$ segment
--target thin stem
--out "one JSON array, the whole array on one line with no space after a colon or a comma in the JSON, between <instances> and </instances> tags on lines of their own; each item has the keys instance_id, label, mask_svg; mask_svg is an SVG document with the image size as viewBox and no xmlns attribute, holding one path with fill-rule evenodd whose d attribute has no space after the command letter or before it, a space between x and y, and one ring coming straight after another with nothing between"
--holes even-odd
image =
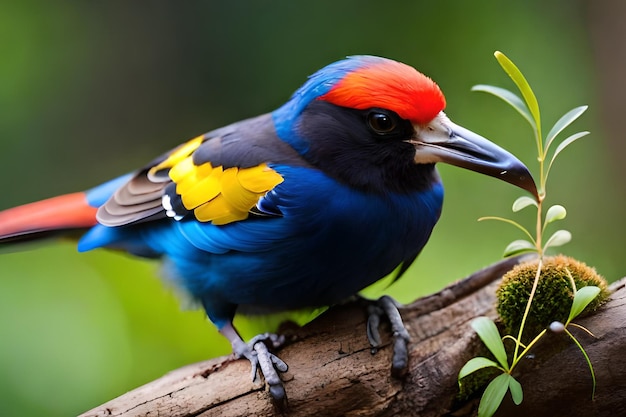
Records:
<instances>
[{"instance_id":1,"label":"thin stem","mask_svg":"<svg viewBox=\"0 0 626 417\"><path fill-rule=\"evenodd\" d=\"M568 276L570 283L572 286L573 295L574 294L576 294L577 290L575 281L569 269L569 268L566 267L565 270Z\"/></svg>"},{"instance_id":2,"label":"thin stem","mask_svg":"<svg viewBox=\"0 0 626 417\"><path fill-rule=\"evenodd\" d=\"M596 384L596 379L592 364L589 357L584 349L578 340L565 328L565 331L567 334L573 341L577 346L583 355L588 365L592 379L592 394L591 399L593 400L595 396Z\"/></svg>"},{"instance_id":3,"label":"thin stem","mask_svg":"<svg viewBox=\"0 0 626 417\"><path fill-rule=\"evenodd\" d=\"M540 178L538 191L541 199L545 192L545 182L544 164L546 156L545 151L543 147L541 132L541 126L536 122L535 131L534 131L538 154L539 170Z\"/></svg>"},{"instance_id":4,"label":"thin stem","mask_svg":"<svg viewBox=\"0 0 626 417\"><path fill-rule=\"evenodd\" d=\"M598 338L589 330L583 326L572 322L568 322L567 324L566 322L566 327L568 326L572 326L577 328L585 332L592 337L596 339Z\"/></svg>"},{"instance_id":5,"label":"thin stem","mask_svg":"<svg viewBox=\"0 0 626 417\"><path fill-rule=\"evenodd\" d=\"M506 335L502 337L502 339L503 341L509 339L516 343L517 343L517 339L510 335ZM522 343L520 343L523 348L526 348L526 346Z\"/></svg>"},{"instance_id":6,"label":"thin stem","mask_svg":"<svg viewBox=\"0 0 626 417\"><path fill-rule=\"evenodd\" d=\"M478 219L478 221L491 220L496 220L511 224L526 234L532 243L533 244L538 248L540 247L540 241L538 244L535 240L532 235L528 230L518 223L512 220L505 218L494 216L486 216Z\"/></svg>"},{"instance_id":7,"label":"thin stem","mask_svg":"<svg viewBox=\"0 0 626 417\"><path fill-rule=\"evenodd\" d=\"M520 327L515 347L513 359L514 364L519 360L518 352L521 345L522 336L525 325L535 293L537 288L543 263L543 259L540 255L538 262L537 270L529 298L525 310Z\"/></svg>"},{"instance_id":8,"label":"thin stem","mask_svg":"<svg viewBox=\"0 0 626 417\"><path fill-rule=\"evenodd\" d=\"M537 252L541 258L543 256L542 237L543 231L542 204L546 194L540 193L538 202L537 207L536 232L536 238L532 240L537 250Z\"/></svg>"},{"instance_id":9,"label":"thin stem","mask_svg":"<svg viewBox=\"0 0 626 417\"><path fill-rule=\"evenodd\" d=\"M529 346L524 346L524 350L519 354L519 357L515 358L514 359L512 364L509 370L509 375L513 370L516 365L528 352L545 334L546 333L546 329L544 329L541 333L536 336L528 345Z\"/></svg>"},{"instance_id":10,"label":"thin stem","mask_svg":"<svg viewBox=\"0 0 626 417\"><path fill-rule=\"evenodd\" d=\"M538 153L539 171L540 179L539 184L537 208L536 238L534 242L538 253L541 259L543 255L542 241L543 227L542 217L543 213L542 208L542 204L546 195L546 174L544 171L545 165L546 151L543 147L541 132L541 126L537 124L534 132L536 137Z\"/></svg>"}]
</instances>

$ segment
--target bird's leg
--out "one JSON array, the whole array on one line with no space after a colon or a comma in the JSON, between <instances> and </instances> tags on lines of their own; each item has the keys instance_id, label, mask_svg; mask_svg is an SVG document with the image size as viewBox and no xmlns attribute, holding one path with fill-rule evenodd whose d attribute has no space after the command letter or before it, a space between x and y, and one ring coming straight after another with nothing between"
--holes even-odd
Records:
<instances>
[{"instance_id":1,"label":"bird's leg","mask_svg":"<svg viewBox=\"0 0 626 417\"><path fill-rule=\"evenodd\" d=\"M407 344L410 340L410 336L403 322L399 311L397 302L392 298L388 296L383 296L370 304L368 308L367 336L372 348L372 353L376 352L381 343L379 328L381 317L386 316L390 323L392 334L393 344L392 369L392 375L399 377L403 376L406 371L408 363L408 353Z\"/></svg>"},{"instance_id":2,"label":"bird's leg","mask_svg":"<svg viewBox=\"0 0 626 417\"><path fill-rule=\"evenodd\" d=\"M286 372L288 368L287 364L268 350L268 343L271 348L276 348L282 345L285 340L284 336L268 333L258 335L252 338L248 343L244 342L231 323L229 323L220 329L220 333L226 337L231 343L234 355L238 358L246 357L251 364L252 381L256 380L257 368L259 368L266 382L269 386L269 390L273 399L280 402L286 398L285 390L277 371L282 372Z\"/></svg>"}]
</instances>

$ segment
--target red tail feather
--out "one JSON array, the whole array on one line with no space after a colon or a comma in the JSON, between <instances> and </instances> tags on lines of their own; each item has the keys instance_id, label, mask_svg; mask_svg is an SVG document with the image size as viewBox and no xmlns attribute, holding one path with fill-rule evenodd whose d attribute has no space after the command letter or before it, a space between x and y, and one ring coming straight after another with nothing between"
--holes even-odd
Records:
<instances>
[{"instance_id":1,"label":"red tail feather","mask_svg":"<svg viewBox=\"0 0 626 417\"><path fill-rule=\"evenodd\" d=\"M0 240L9 240L27 238L28 235L65 230L83 229L93 226L97 223L95 216L97 209L88 204L85 193L79 192L60 196L8 209L0 212Z\"/></svg>"}]
</instances>

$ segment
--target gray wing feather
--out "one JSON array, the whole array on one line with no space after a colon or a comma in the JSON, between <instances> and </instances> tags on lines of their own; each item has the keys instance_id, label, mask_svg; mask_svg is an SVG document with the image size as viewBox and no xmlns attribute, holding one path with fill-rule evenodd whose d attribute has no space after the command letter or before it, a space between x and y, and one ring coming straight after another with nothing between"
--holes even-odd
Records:
<instances>
[{"instance_id":1,"label":"gray wing feather","mask_svg":"<svg viewBox=\"0 0 626 417\"><path fill-rule=\"evenodd\" d=\"M308 165L294 149L276 135L271 115L267 114L249 119L206 133L203 142L192 152L192 161L196 166L209 162L214 166L249 168L264 163L274 163L301 166ZM125 184L117 190L107 202L98 209L97 220L102 224L108 226L121 226L141 222L167 218L166 209L162 204L164 193L169 196L168 205L179 206L180 196L175 194L175 187L168 175L168 169L155 172L149 175L150 169L168 158L178 147L156 159L141 170Z\"/></svg>"}]
</instances>

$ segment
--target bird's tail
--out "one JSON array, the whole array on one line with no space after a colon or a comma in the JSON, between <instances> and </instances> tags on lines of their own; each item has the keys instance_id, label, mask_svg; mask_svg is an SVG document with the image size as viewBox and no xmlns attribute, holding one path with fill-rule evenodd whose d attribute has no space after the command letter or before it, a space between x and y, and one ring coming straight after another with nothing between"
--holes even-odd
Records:
<instances>
[{"instance_id":1,"label":"bird's tail","mask_svg":"<svg viewBox=\"0 0 626 417\"><path fill-rule=\"evenodd\" d=\"M12 243L37 239L59 235L68 234L94 226L96 222L96 214L97 208L90 206L84 192L79 192L59 196L36 202L8 209L0 212L0 243Z\"/></svg>"},{"instance_id":2,"label":"bird's tail","mask_svg":"<svg viewBox=\"0 0 626 417\"><path fill-rule=\"evenodd\" d=\"M0 244L21 242L57 236L74 236L97 224L96 215L97 208L105 202L123 182L127 180L129 176L123 176L85 192L79 192L63 195L0 211Z\"/></svg>"}]
</instances>

